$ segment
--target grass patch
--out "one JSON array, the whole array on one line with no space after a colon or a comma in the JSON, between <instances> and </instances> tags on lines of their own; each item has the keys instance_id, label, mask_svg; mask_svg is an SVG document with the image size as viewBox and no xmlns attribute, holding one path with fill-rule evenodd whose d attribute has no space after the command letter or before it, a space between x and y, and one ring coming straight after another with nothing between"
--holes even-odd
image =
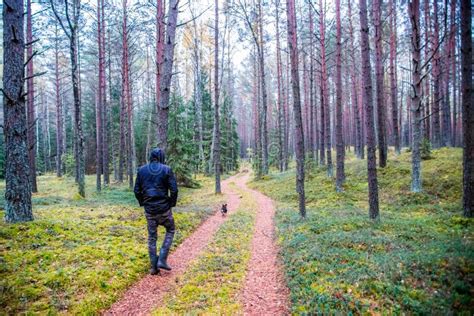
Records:
<instances>
[{"instance_id":1,"label":"grass patch","mask_svg":"<svg viewBox=\"0 0 474 316\"><path fill-rule=\"evenodd\" d=\"M33 195L35 221L26 223L10 224L0 223L0 310L7 314L30 313L53 314L60 313L83 314L95 314L108 307L132 284L147 272L148 266L146 223L142 208L138 207L132 191L125 185L113 185L99 193L95 193L95 176L86 176L88 195L86 199L77 199L74 180L70 178L58 178L52 175L38 177L40 193ZM179 205L174 211L177 230L175 238L174 247L178 245L210 214L223 197L214 195L212 181L208 178L200 178L202 189L180 189ZM0 187L0 196L3 200L4 182ZM164 236L164 229L160 227L159 237Z\"/></svg>"},{"instance_id":2,"label":"grass patch","mask_svg":"<svg viewBox=\"0 0 474 316\"><path fill-rule=\"evenodd\" d=\"M370 313L447 314L453 313L470 314L474 313L474 273L473 220L461 218L462 151L458 149L441 149L432 151L432 159L422 162L423 193L415 194L410 192L410 153L404 153L398 157L391 155L386 169L379 169L379 179L381 222L377 224L368 219L366 161L360 161L349 155L346 164L347 180L342 193L336 193L333 179L327 179L325 170L314 168L308 176L306 184L308 218L301 221L297 211L297 196L294 190L295 177L294 170L271 176L269 180L253 182L252 186L279 201L276 218L278 241L282 248L282 255L292 302L292 312L298 314L326 313L330 314L335 312L362 314Z\"/></svg>"},{"instance_id":3,"label":"grass patch","mask_svg":"<svg viewBox=\"0 0 474 316\"><path fill-rule=\"evenodd\" d=\"M165 299L166 305L152 313L156 315L173 315L184 314L195 315L199 314L218 315L232 315L241 313L241 306L237 297L244 280L246 272L246 267L251 255L251 248L255 218L255 202L248 192L240 192L243 197L239 209L229 217L225 223L218 230L212 241L178 282L174 293L169 293ZM234 185L233 189L237 190Z\"/></svg>"}]
</instances>

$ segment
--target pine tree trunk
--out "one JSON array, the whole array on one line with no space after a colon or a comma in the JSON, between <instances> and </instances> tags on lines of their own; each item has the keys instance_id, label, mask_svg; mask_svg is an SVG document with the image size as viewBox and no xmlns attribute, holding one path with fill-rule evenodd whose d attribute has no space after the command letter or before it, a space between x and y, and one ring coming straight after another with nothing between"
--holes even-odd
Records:
<instances>
[{"instance_id":1,"label":"pine tree trunk","mask_svg":"<svg viewBox=\"0 0 474 316\"><path fill-rule=\"evenodd\" d=\"M101 29L102 53L99 61L102 65L101 69L102 73L102 81L100 82L101 86L102 94L102 118L101 116L102 124L101 136L102 144L102 163L103 183L106 188L110 183L110 177L109 144L109 107L107 102L106 69L106 47L107 49L105 38L106 29L105 26L105 5L104 0L100 0L101 9L101 19L102 17Z\"/></svg>"},{"instance_id":2,"label":"pine tree trunk","mask_svg":"<svg viewBox=\"0 0 474 316\"><path fill-rule=\"evenodd\" d=\"M356 65L355 54L350 54L353 56L352 59L353 64L350 68L351 86L351 96L353 112L353 116L355 129L355 153L358 158L362 158L364 144L362 134L362 130L358 98L356 73L355 69ZM350 51L355 52L354 41L354 34L352 20L352 11L351 0L348 0L348 6L349 28L349 39Z\"/></svg>"},{"instance_id":3,"label":"pine tree trunk","mask_svg":"<svg viewBox=\"0 0 474 316\"><path fill-rule=\"evenodd\" d=\"M167 147L168 114L169 106L171 82L173 67L174 52L176 29L178 10L178 4L179 0L169 0L169 7L166 34L164 40L162 72L160 80L160 97L157 101L159 104L158 112L157 145L161 148L166 151Z\"/></svg>"},{"instance_id":4,"label":"pine tree trunk","mask_svg":"<svg viewBox=\"0 0 474 316\"><path fill-rule=\"evenodd\" d=\"M396 69L396 44L397 46L396 31L397 26L396 21L396 7L395 0L390 0L391 15L390 18L390 90L391 96L390 96L392 111L393 137L393 141L395 148L395 152L398 156L401 152L400 141L399 125L398 116L397 92Z\"/></svg>"},{"instance_id":5,"label":"pine tree trunk","mask_svg":"<svg viewBox=\"0 0 474 316\"><path fill-rule=\"evenodd\" d=\"M28 156L27 137L28 129L25 105L24 82L24 52L25 44L24 39L23 16L23 1L13 0L3 3L3 59L4 63L3 72L3 98L5 149L5 178L6 182L5 193L5 221L10 223L33 220L31 197L31 187L30 168Z\"/></svg>"},{"instance_id":6,"label":"pine tree trunk","mask_svg":"<svg viewBox=\"0 0 474 316\"><path fill-rule=\"evenodd\" d=\"M278 101L278 128L279 150L279 167L280 171L285 171L285 137L285 132L286 128L285 123L285 114L284 99L282 85L282 69L281 52L280 37L280 33L279 22L280 24L279 13L280 3L278 0L275 5L276 7L275 13L276 19L276 23L275 27L276 31L276 46L277 68L277 83L278 95L277 93Z\"/></svg>"},{"instance_id":7,"label":"pine tree trunk","mask_svg":"<svg viewBox=\"0 0 474 316\"><path fill-rule=\"evenodd\" d=\"M375 61L376 83L377 116L377 127L379 162L379 167L385 167L387 162L386 126L385 121L385 110L384 87L384 77L382 32L381 9L382 11L380 0L373 0L373 15L375 30Z\"/></svg>"},{"instance_id":8,"label":"pine tree trunk","mask_svg":"<svg viewBox=\"0 0 474 316\"><path fill-rule=\"evenodd\" d=\"M305 174L304 165L305 161L304 150L304 143L303 126L301 112L300 92L298 66L299 66L298 57L297 28L295 5L295 0L287 0L288 39L288 44L291 63L291 71L293 94L293 104L295 127L296 157L297 168L296 185L296 190L299 196L299 209L301 217L306 218L304 182Z\"/></svg>"},{"instance_id":9,"label":"pine tree trunk","mask_svg":"<svg viewBox=\"0 0 474 316\"><path fill-rule=\"evenodd\" d=\"M431 73L429 72L425 76L424 97L425 99L423 115L427 117L424 123L424 136L427 140L431 140L431 123L432 117L430 114L430 96L431 98L430 87ZM430 50L431 48L429 44L431 37L431 27L430 16L429 12L430 12L429 0L424 0L424 16L425 36L425 40L424 59L426 63L430 55Z\"/></svg>"},{"instance_id":10,"label":"pine tree trunk","mask_svg":"<svg viewBox=\"0 0 474 316\"><path fill-rule=\"evenodd\" d=\"M36 134L35 136L36 128L36 120L34 98L35 100L34 81L34 67L33 48L32 23L31 0L27 0L27 14L26 47L26 59L29 63L26 65L27 71L27 111L28 143L28 152L32 192L38 192L36 174Z\"/></svg>"},{"instance_id":11,"label":"pine tree trunk","mask_svg":"<svg viewBox=\"0 0 474 316\"><path fill-rule=\"evenodd\" d=\"M263 154L262 170L263 174L268 174L269 170L268 161L268 138L267 115L267 111L268 101L266 84L265 69L264 49L263 26L263 16L261 0L258 0L258 20L259 28L258 26L259 33L258 38L259 36L258 47L259 57L261 90L262 100L262 115L261 119L262 129L262 156Z\"/></svg>"},{"instance_id":12,"label":"pine tree trunk","mask_svg":"<svg viewBox=\"0 0 474 316\"><path fill-rule=\"evenodd\" d=\"M461 45L462 83L461 82L462 95L463 138L464 142L463 159L463 208L465 217L472 217L474 213L474 111L472 73L472 10L470 0L461 0Z\"/></svg>"},{"instance_id":13,"label":"pine tree trunk","mask_svg":"<svg viewBox=\"0 0 474 316\"><path fill-rule=\"evenodd\" d=\"M102 78L103 74L102 67L103 67L102 58L102 29L101 6L101 1L99 0L97 2L97 18L98 38L97 36L98 44L98 62L99 66L98 81L98 89L96 99L96 190L100 192L102 183L101 174L102 176L103 152L102 133L103 131L102 126L103 120L102 116L103 100L103 82Z\"/></svg>"},{"instance_id":14,"label":"pine tree trunk","mask_svg":"<svg viewBox=\"0 0 474 316\"><path fill-rule=\"evenodd\" d=\"M374 121L374 112L372 94L372 86L371 69L370 56L369 35L369 31L367 15L367 5L366 0L359 0L360 8L361 42L362 75L363 85L363 101L365 104L365 113L367 140L367 160L368 176L369 198L369 217L372 219L379 219L379 214L378 185L376 159L376 147Z\"/></svg>"},{"instance_id":15,"label":"pine tree trunk","mask_svg":"<svg viewBox=\"0 0 474 316\"><path fill-rule=\"evenodd\" d=\"M411 39L412 65L412 89L411 103L412 125L412 179L411 190L414 192L421 192L422 188L421 175L421 154L420 150L421 142L421 124L422 126L421 113L422 106L421 99L421 89L422 85L421 78L421 67L420 24L420 19L419 0L412 0L408 6L409 16L412 28Z\"/></svg>"},{"instance_id":16,"label":"pine tree trunk","mask_svg":"<svg viewBox=\"0 0 474 316\"><path fill-rule=\"evenodd\" d=\"M219 15L218 0L215 0L215 21L214 34L215 38L214 49L214 112L214 133L213 150L213 154L215 173L215 193L220 195L221 191L220 174L221 170L220 151L220 133L219 100L219 33Z\"/></svg>"},{"instance_id":17,"label":"pine tree trunk","mask_svg":"<svg viewBox=\"0 0 474 316\"><path fill-rule=\"evenodd\" d=\"M439 33L438 10L438 5L437 1L434 1L434 31L432 35L433 37L433 48L434 52L432 73L434 82L433 88L434 90L433 97L434 97L432 109L432 125L433 123L432 137L433 147L437 148L442 145L441 133L440 124L440 98L441 80L440 59L438 46L439 44Z\"/></svg>"},{"instance_id":18,"label":"pine tree trunk","mask_svg":"<svg viewBox=\"0 0 474 316\"><path fill-rule=\"evenodd\" d=\"M344 161L345 152L344 151L343 126L342 107L342 75L341 71L342 65L342 49L341 36L342 38L341 29L340 6L340 0L336 0L336 152L337 150L336 159L336 191L340 192L344 189L342 187L345 180Z\"/></svg>"},{"instance_id":19,"label":"pine tree trunk","mask_svg":"<svg viewBox=\"0 0 474 316\"><path fill-rule=\"evenodd\" d=\"M61 100L60 83L59 58L59 45L58 30L58 26L56 23L55 28L55 86L56 108L56 173L58 177L62 177L63 171L62 167L63 141L63 109Z\"/></svg>"}]
</instances>

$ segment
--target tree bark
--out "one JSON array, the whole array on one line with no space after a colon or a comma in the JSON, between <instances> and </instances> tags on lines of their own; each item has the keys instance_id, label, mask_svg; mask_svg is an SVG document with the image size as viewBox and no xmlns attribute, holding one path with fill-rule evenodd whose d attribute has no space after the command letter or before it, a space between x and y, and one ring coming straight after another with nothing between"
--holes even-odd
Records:
<instances>
[{"instance_id":1,"label":"tree bark","mask_svg":"<svg viewBox=\"0 0 474 316\"><path fill-rule=\"evenodd\" d=\"M353 116L355 129L355 152L357 157L361 159L363 156L364 145L362 133L362 128L361 123L360 112L358 98L359 100L357 85L357 80L355 68L356 68L355 52L354 41L354 34L352 20L352 11L351 0L348 0L349 31L349 42L352 59L353 64L350 68L351 84L351 96L353 112Z\"/></svg>"},{"instance_id":2,"label":"tree bark","mask_svg":"<svg viewBox=\"0 0 474 316\"><path fill-rule=\"evenodd\" d=\"M13 0L3 3L3 59L4 63L3 74L3 97L4 119L5 151L5 178L6 182L5 193L5 221L10 223L33 220L31 197L31 188L30 167L28 157L27 136L28 128L25 108L24 77L24 59L25 55L23 6L23 0Z\"/></svg>"},{"instance_id":3,"label":"tree bark","mask_svg":"<svg viewBox=\"0 0 474 316\"><path fill-rule=\"evenodd\" d=\"M472 73L472 10L470 0L461 0L461 45L462 83L461 82L462 95L463 138L464 142L463 159L463 208L465 217L472 217L474 213L474 111Z\"/></svg>"},{"instance_id":4,"label":"tree bark","mask_svg":"<svg viewBox=\"0 0 474 316\"><path fill-rule=\"evenodd\" d=\"M33 44L32 27L32 23L31 0L27 0L27 12L26 49L27 47L26 59L28 62L26 66L27 68L27 111L28 143L28 155L30 168L31 186L32 192L38 192L36 172L36 146L37 148L36 139L36 122L35 105L34 69Z\"/></svg>"},{"instance_id":5,"label":"tree bark","mask_svg":"<svg viewBox=\"0 0 474 316\"><path fill-rule=\"evenodd\" d=\"M378 181L377 178L375 143L374 112L373 106L372 91L371 65L370 60L369 31L367 15L367 5L366 0L359 0L360 8L361 46L362 72L363 88L363 101L365 104L365 113L367 140L367 160L368 176L369 198L369 217L376 220L379 219Z\"/></svg>"},{"instance_id":6,"label":"tree bark","mask_svg":"<svg viewBox=\"0 0 474 316\"><path fill-rule=\"evenodd\" d=\"M344 189L342 187L345 180L344 161L345 152L344 151L343 126L342 107L342 75L341 71L342 65L342 49L341 36L342 38L341 29L340 6L340 0L336 0L336 152L337 150L336 157L336 191L340 192Z\"/></svg>"},{"instance_id":7,"label":"tree bark","mask_svg":"<svg viewBox=\"0 0 474 316\"><path fill-rule=\"evenodd\" d=\"M259 32L258 37L259 55L260 75L262 102L262 116L261 120L262 124L262 156L263 154L262 170L263 174L268 174L269 170L268 161L268 137L267 114L268 100L267 93L265 71L264 45L263 30L263 16L261 0L258 0L258 22L259 26L258 28Z\"/></svg>"},{"instance_id":8,"label":"tree bark","mask_svg":"<svg viewBox=\"0 0 474 316\"><path fill-rule=\"evenodd\" d=\"M375 29L375 62L376 84L377 115L377 127L379 162L379 167L385 167L387 162L387 150L386 135L385 112L384 85L384 76L382 32L381 9L381 0L373 0L373 17Z\"/></svg>"},{"instance_id":9,"label":"tree bark","mask_svg":"<svg viewBox=\"0 0 474 316\"><path fill-rule=\"evenodd\" d=\"M56 23L55 28L55 85L56 107L56 173L58 177L62 177L63 171L62 165L63 143L63 109L61 99L60 75L59 64L59 45L58 30L58 26Z\"/></svg>"},{"instance_id":10,"label":"tree bark","mask_svg":"<svg viewBox=\"0 0 474 316\"><path fill-rule=\"evenodd\" d=\"M396 47L397 43L396 34L397 25L396 16L397 12L395 0L390 0L390 6L391 10L390 19L390 88L391 96L390 96L392 111L393 137L393 141L395 148L395 152L398 156L401 153L399 128L398 113L397 85L396 76L396 53L397 55Z\"/></svg>"},{"instance_id":11,"label":"tree bark","mask_svg":"<svg viewBox=\"0 0 474 316\"><path fill-rule=\"evenodd\" d=\"M304 152L304 143L303 126L301 112L300 92L298 66L299 65L298 58L297 27L295 7L295 0L287 0L288 39L288 45L290 54L291 66L291 71L293 94L293 105L295 126L296 156L297 169L296 184L296 190L299 196L299 210L301 217L306 218L304 182L305 175L304 166L305 161Z\"/></svg>"},{"instance_id":12,"label":"tree bark","mask_svg":"<svg viewBox=\"0 0 474 316\"><path fill-rule=\"evenodd\" d=\"M278 95L277 93L278 101L278 119L279 127L278 125L279 144L280 148L279 153L279 165L280 171L285 171L285 161L287 153L285 152L287 148L286 139L286 132L285 115L286 117L284 102L284 94L282 86L282 66L281 55L280 34L280 30L279 25L280 21L279 12L280 6L280 2L281 1L277 0L275 4L276 8L275 12L276 18L276 23L275 27L276 31L276 46L277 68L277 83Z\"/></svg>"},{"instance_id":13,"label":"tree bark","mask_svg":"<svg viewBox=\"0 0 474 316\"><path fill-rule=\"evenodd\" d=\"M324 112L324 139L326 151L327 165L327 173L328 177L332 177L333 175L332 154L331 133L331 125L330 108L329 97L328 84L327 69L326 60L325 25L325 7L322 0L320 0L320 30L321 52L321 75L322 97L321 105L322 107L322 112Z\"/></svg>"},{"instance_id":14,"label":"tree bark","mask_svg":"<svg viewBox=\"0 0 474 316\"><path fill-rule=\"evenodd\" d=\"M408 12L411 24L411 38L412 72L412 89L411 103L412 125L412 179L411 190L414 192L421 192L422 188L421 175L421 154L420 150L421 140L421 126L422 122L421 117L421 110L422 106L421 99L421 68L420 25L419 21L420 19L419 0L412 0L408 5Z\"/></svg>"},{"instance_id":15,"label":"tree bark","mask_svg":"<svg viewBox=\"0 0 474 316\"><path fill-rule=\"evenodd\" d=\"M97 0L97 24L98 57L98 87L96 99L96 190L100 192L101 190L102 181L101 177L103 169L103 141L102 143L103 135L102 136L103 130L102 126L103 116L102 112L103 110L103 93L106 91L103 91L103 68L102 53L103 49L102 44L102 29L101 6L101 0Z\"/></svg>"},{"instance_id":16,"label":"tree bark","mask_svg":"<svg viewBox=\"0 0 474 316\"><path fill-rule=\"evenodd\" d=\"M215 173L215 193L220 195L221 191L220 174L221 170L220 151L220 133L219 98L219 32L219 13L218 0L215 0L215 21L214 34L215 38L214 49L214 112L214 129L213 154Z\"/></svg>"},{"instance_id":17,"label":"tree bark","mask_svg":"<svg viewBox=\"0 0 474 316\"><path fill-rule=\"evenodd\" d=\"M441 146L442 142L441 138L440 121L440 94L441 82L440 59L438 47L439 45L439 33L438 10L438 5L437 1L434 1L434 32L432 33L433 39L433 48L434 52L433 61L433 66L432 73L434 82L433 89L434 89L433 94L434 99L432 109L432 139L433 147L437 148Z\"/></svg>"},{"instance_id":18,"label":"tree bark","mask_svg":"<svg viewBox=\"0 0 474 316\"><path fill-rule=\"evenodd\" d=\"M158 113L158 120L157 137L158 147L159 147L166 151L167 147L168 116L170 95L171 81L173 69L175 40L179 0L170 0L169 7L167 25L163 53L163 57L162 74L160 80L160 95Z\"/></svg>"}]
</instances>

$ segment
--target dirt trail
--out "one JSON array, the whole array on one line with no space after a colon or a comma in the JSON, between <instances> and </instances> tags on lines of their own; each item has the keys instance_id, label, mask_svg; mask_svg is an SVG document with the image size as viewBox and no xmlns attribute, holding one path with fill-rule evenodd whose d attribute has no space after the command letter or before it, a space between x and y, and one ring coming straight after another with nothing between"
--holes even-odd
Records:
<instances>
[{"instance_id":1,"label":"dirt trail","mask_svg":"<svg viewBox=\"0 0 474 316\"><path fill-rule=\"evenodd\" d=\"M245 182L239 181L235 183L242 189L250 192L257 202L258 207L254 234L252 244L252 252L250 261L247 268L247 272L244 286L240 294L240 300L244 307L244 315L284 315L289 314L289 290L286 286L281 266L278 261L278 248L275 242L275 235L274 220L275 208L272 200L260 192L251 189L246 186Z\"/></svg>"},{"instance_id":2,"label":"dirt trail","mask_svg":"<svg viewBox=\"0 0 474 316\"><path fill-rule=\"evenodd\" d=\"M209 218L194 232L173 252L169 256L169 263L174 269L169 272L161 270L161 275L155 276L147 275L126 291L122 298L113 305L104 315L149 315L156 307L160 305L165 294L169 292L176 284L176 280L184 273L190 264L204 249L211 240L213 236L220 226L227 218L221 216L220 212L217 212ZM230 214L239 207L240 201L240 196L229 188L229 183L234 182L241 184L246 182L248 178L248 174L240 174L231 177L222 182L222 190L227 197L228 211Z\"/></svg>"}]
</instances>

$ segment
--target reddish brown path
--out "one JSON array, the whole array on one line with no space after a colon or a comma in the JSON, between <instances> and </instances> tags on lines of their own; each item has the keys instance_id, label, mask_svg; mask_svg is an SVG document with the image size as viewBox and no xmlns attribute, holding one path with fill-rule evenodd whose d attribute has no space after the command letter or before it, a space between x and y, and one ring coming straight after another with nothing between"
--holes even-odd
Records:
<instances>
[{"instance_id":1,"label":"reddish brown path","mask_svg":"<svg viewBox=\"0 0 474 316\"><path fill-rule=\"evenodd\" d=\"M217 212L209 218L178 247L169 257L169 263L173 270L169 272L161 270L161 275L155 276L148 275L139 281L128 290L119 301L118 301L103 315L147 315L161 304L164 295L170 291L176 284L176 279L180 277L186 270L190 264L204 249L220 226L227 218L221 216L220 212ZM235 182L239 185L246 182L248 178L248 174L238 174L222 182L222 190L226 197L229 214L237 209L240 203L240 196L229 188L229 183Z\"/></svg>"},{"instance_id":2,"label":"reddish brown path","mask_svg":"<svg viewBox=\"0 0 474 316\"><path fill-rule=\"evenodd\" d=\"M250 261L247 268L247 272L244 286L241 292L240 300L244 307L244 315L285 315L289 314L289 290L286 285L281 266L278 260L278 248L275 242L275 233L274 220L275 208L271 199L259 192L248 188L243 182L237 182L237 185L242 189L250 192L256 201L258 206L254 234L252 244L252 252Z\"/></svg>"}]
</instances>

